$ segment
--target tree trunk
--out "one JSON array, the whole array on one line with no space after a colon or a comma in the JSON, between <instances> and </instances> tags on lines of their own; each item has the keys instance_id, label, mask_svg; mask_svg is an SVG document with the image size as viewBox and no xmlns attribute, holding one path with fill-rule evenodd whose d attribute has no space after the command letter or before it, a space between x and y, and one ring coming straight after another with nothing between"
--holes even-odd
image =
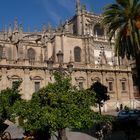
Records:
<instances>
[{"instance_id":1,"label":"tree trunk","mask_svg":"<svg viewBox=\"0 0 140 140\"><path fill-rule=\"evenodd\" d=\"M40 130L34 134L34 136L35 140L51 140L51 136L49 132L47 130L41 131L43 130Z\"/></svg>"},{"instance_id":2,"label":"tree trunk","mask_svg":"<svg viewBox=\"0 0 140 140\"><path fill-rule=\"evenodd\" d=\"M67 140L66 131L66 129L64 128L62 128L58 130L58 140Z\"/></svg>"},{"instance_id":3,"label":"tree trunk","mask_svg":"<svg viewBox=\"0 0 140 140\"><path fill-rule=\"evenodd\" d=\"M99 112L101 116L101 104L99 104Z\"/></svg>"}]
</instances>

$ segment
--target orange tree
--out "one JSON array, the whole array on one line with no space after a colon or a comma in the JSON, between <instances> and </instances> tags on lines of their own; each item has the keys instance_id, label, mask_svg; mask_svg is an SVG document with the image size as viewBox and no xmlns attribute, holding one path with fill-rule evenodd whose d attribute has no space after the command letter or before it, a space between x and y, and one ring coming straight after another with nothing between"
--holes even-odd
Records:
<instances>
[{"instance_id":1,"label":"orange tree","mask_svg":"<svg viewBox=\"0 0 140 140\"><path fill-rule=\"evenodd\" d=\"M63 76L56 72L54 75L55 79L55 83L50 83L45 87L39 90L38 92L34 93L32 99L29 101L19 101L15 104L13 114L14 119L17 115L20 119L21 117L20 125L31 132L37 133L40 134L44 134L44 138L40 135L36 135L36 136L40 136L35 138L41 140L46 139L50 139L50 136L57 133L56 137L57 137L58 140L66 140L67 138L65 130L67 128L87 128L91 127L95 123L99 121L107 121L104 119L106 118L101 116L97 113L92 110L91 111L91 106L95 106L95 93L91 90L79 90L75 87L71 85L70 78L68 77Z\"/></svg>"},{"instance_id":2,"label":"orange tree","mask_svg":"<svg viewBox=\"0 0 140 140\"><path fill-rule=\"evenodd\" d=\"M21 83L22 82L16 81L18 82L14 82L13 86L11 88L7 88L1 91L0 94L0 132L1 130L2 124L6 119L10 119L10 117L12 113L12 107L16 101L21 100L19 92L19 87Z\"/></svg>"}]
</instances>

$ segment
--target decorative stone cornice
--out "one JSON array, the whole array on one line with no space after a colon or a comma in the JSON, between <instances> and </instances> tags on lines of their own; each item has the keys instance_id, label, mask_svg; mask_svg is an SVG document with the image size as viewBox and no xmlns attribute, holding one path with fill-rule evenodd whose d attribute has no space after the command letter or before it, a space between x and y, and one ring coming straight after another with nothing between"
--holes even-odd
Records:
<instances>
[{"instance_id":1,"label":"decorative stone cornice","mask_svg":"<svg viewBox=\"0 0 140 140\"><path fill-rule=\"evenodd\" d=\"M7 76L8 80L17 80L22 81L22 77L21 79L18 75L9 75Z\"/></svg>"},{"instance_id":2,"label":"decorative stone cornice","mask_svg":"<svg viewBox=\"0 0 140 140\"><path fill-rule=\"evenodd\" d=\"M75 80L78 81L83 81L87 80L83 77L81 76L79 77L75 77Z\"/></svg>"},{"instance_id":3,"label":"decorative stone cornice","mask_svg":"<svg viewBox=\"0 0 140 140\"><path fill-rule=\"evenodd\" d=\"M42 77L38 76L30 76L30 80L44 80Z\"/></svg>"}]
</instances>

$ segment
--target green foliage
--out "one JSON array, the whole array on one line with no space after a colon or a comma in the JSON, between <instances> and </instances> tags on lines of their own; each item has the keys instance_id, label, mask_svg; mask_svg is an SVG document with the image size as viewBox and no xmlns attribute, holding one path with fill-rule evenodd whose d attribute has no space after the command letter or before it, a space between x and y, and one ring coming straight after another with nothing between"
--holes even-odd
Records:
<instances>
[{"instance_id":1,"label":"green foliage","mask_svg":"<svg viewBox=\"0 0 140 140\"><path fill-rule=\"evenodd\" d=\"M106 25L108 31L110 43L112 39L115 35L115 52L116 56L124 58L125 56L129 59L131 58L129 57L135 58L140 51L140 27L139 29L136 25L136 23L140 21L140 1L138 0L116 0L116 3L110 4L105 7L104 6L104 10L103 17L104 15L103 21L103 25Z\"/></svg>"},{"instance_id":2,"label":"green foliage","mask_svg":"<svg viewBox=\"0 0 140 140\"><path fill-rule=\"evenodd\" d=\"M95 96L97 100L95 101L99 104L104 104L102 103L110 99L109 96L108 94L107 96L107 87L102 84L101 83L97 81L98 82L93 83L90 88L90 89L95 91L96 95Z\"/></svg>"},{"instance_id":3,"label":"green foliage","mask_svg":"<svg viewBox=\"0 0 140 140\"><path fill-rule=\"evenodd\" d=\"M91 92L92 90L95 91L96 95L95 93L96 102L99 106L99 111L101 115L101 107L104 103L106 101L110 99L109 95L107 95L107 87L102 84L101 83L97 81L98 82L93 83L90 88Z\"/></svg>"},{"instance_id":4,"label":"green foliage","mask_svg":"<svg viewBox=\"0 0 140 140\"><path fill-rule=\"evenodd\" d=\"M7 119L9 119L12 113L12 107L17 100L20 100L20 96L19 91L18 89L21 83L22 82L18 81L13 83L15 84L11 87L13 88L8 88L4 90L3 89L0 93L0 121L1 123Z\"/></svg>"},{"instance_id":5,"label":"green foliage","mask_svg":"<svg viewBox=\"0 0 140 140\"><path fill-rule=\"evenodd\" d=\"M97 113L96 113L91 110L91 106L95 106L95 93L91 90L79 90L74 86L71 85L71 80L69 77L65 77L65 76L58 73L54 73L55 82L54 83L50 83L45 87L41 89L37 92L33 94L32 99L28 101L19 101L15 104L13 109L14 113L13 114L13 118L17 117L18 116L20 120L20 125L26 129L27 130L33 131L33 132L41 130L43 131L47 129L51 134L61 129L69 127L67 128L85 128L93 126L93 124L103 119L104 118Z\"/></svg>"}]
</instances>

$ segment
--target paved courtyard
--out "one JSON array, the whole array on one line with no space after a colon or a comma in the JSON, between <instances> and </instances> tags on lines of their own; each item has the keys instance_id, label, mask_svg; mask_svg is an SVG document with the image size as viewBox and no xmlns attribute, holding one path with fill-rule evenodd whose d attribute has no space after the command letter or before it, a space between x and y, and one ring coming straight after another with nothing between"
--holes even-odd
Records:
<instances>
[{"instance_id":1,"label":"paved courtyard","mask_svg":"<svg viewBox=\"0 0 140 140\"><path fill-rule=\"evenodd\" d=\"M86 133L88 132L83 132L73 131L67 130L67 134L68 140L99 140L93 136L92 132ZM11 123L12 122L6 122L10 125L9 126L5 131L9 131L11 135L12 139L13 140L22 140L23 136L24 138L23 132L24 134L24 130L16 125ZM116 131L114 131L111 135L111 136L106 138L106 140L128 140L128 138L126 134L125 135L124 131L118 130ZM53 135L52 140L56 140L56 137L54 136ZM139 133L140 133L140 131L136 132ZM132 131L131 133L133 133ZM131 138L130 140L132 140Z\"/></svg>"},{"instance_id":2,"label":"paved courtyard","mask_svg":"<svg viewBox=\"0 0 140 140\"><path fill-rule=\"evenodd\" d=\"M138 137L140 138L140 128L139 128L135 130L131 129L128 131L124 132L124 130L120 129L116 129L112 132L111 136L106 138L105 140L128 140L129 137L131 138L129 140L140 140L140 139L134 139L134 137ZM86 130L82 131L74 130L68 130L67 128L67 134L68 140L97 140L97 137L96 139L93 133L93 130ZM22 140L23 136L24 138L23 132L24 134L24 130L16 125L10 122L11 121L9 121L4 122L8 125L9 125L5 131L9 131L11 135L12 139L13 140ZM117 112L115 111L110 111L112 112L103 113L105 114L113 116L117 116ZM56 137L54 136L53 135L52 140L56 140Z\"/></svg>"}]
</instances>

